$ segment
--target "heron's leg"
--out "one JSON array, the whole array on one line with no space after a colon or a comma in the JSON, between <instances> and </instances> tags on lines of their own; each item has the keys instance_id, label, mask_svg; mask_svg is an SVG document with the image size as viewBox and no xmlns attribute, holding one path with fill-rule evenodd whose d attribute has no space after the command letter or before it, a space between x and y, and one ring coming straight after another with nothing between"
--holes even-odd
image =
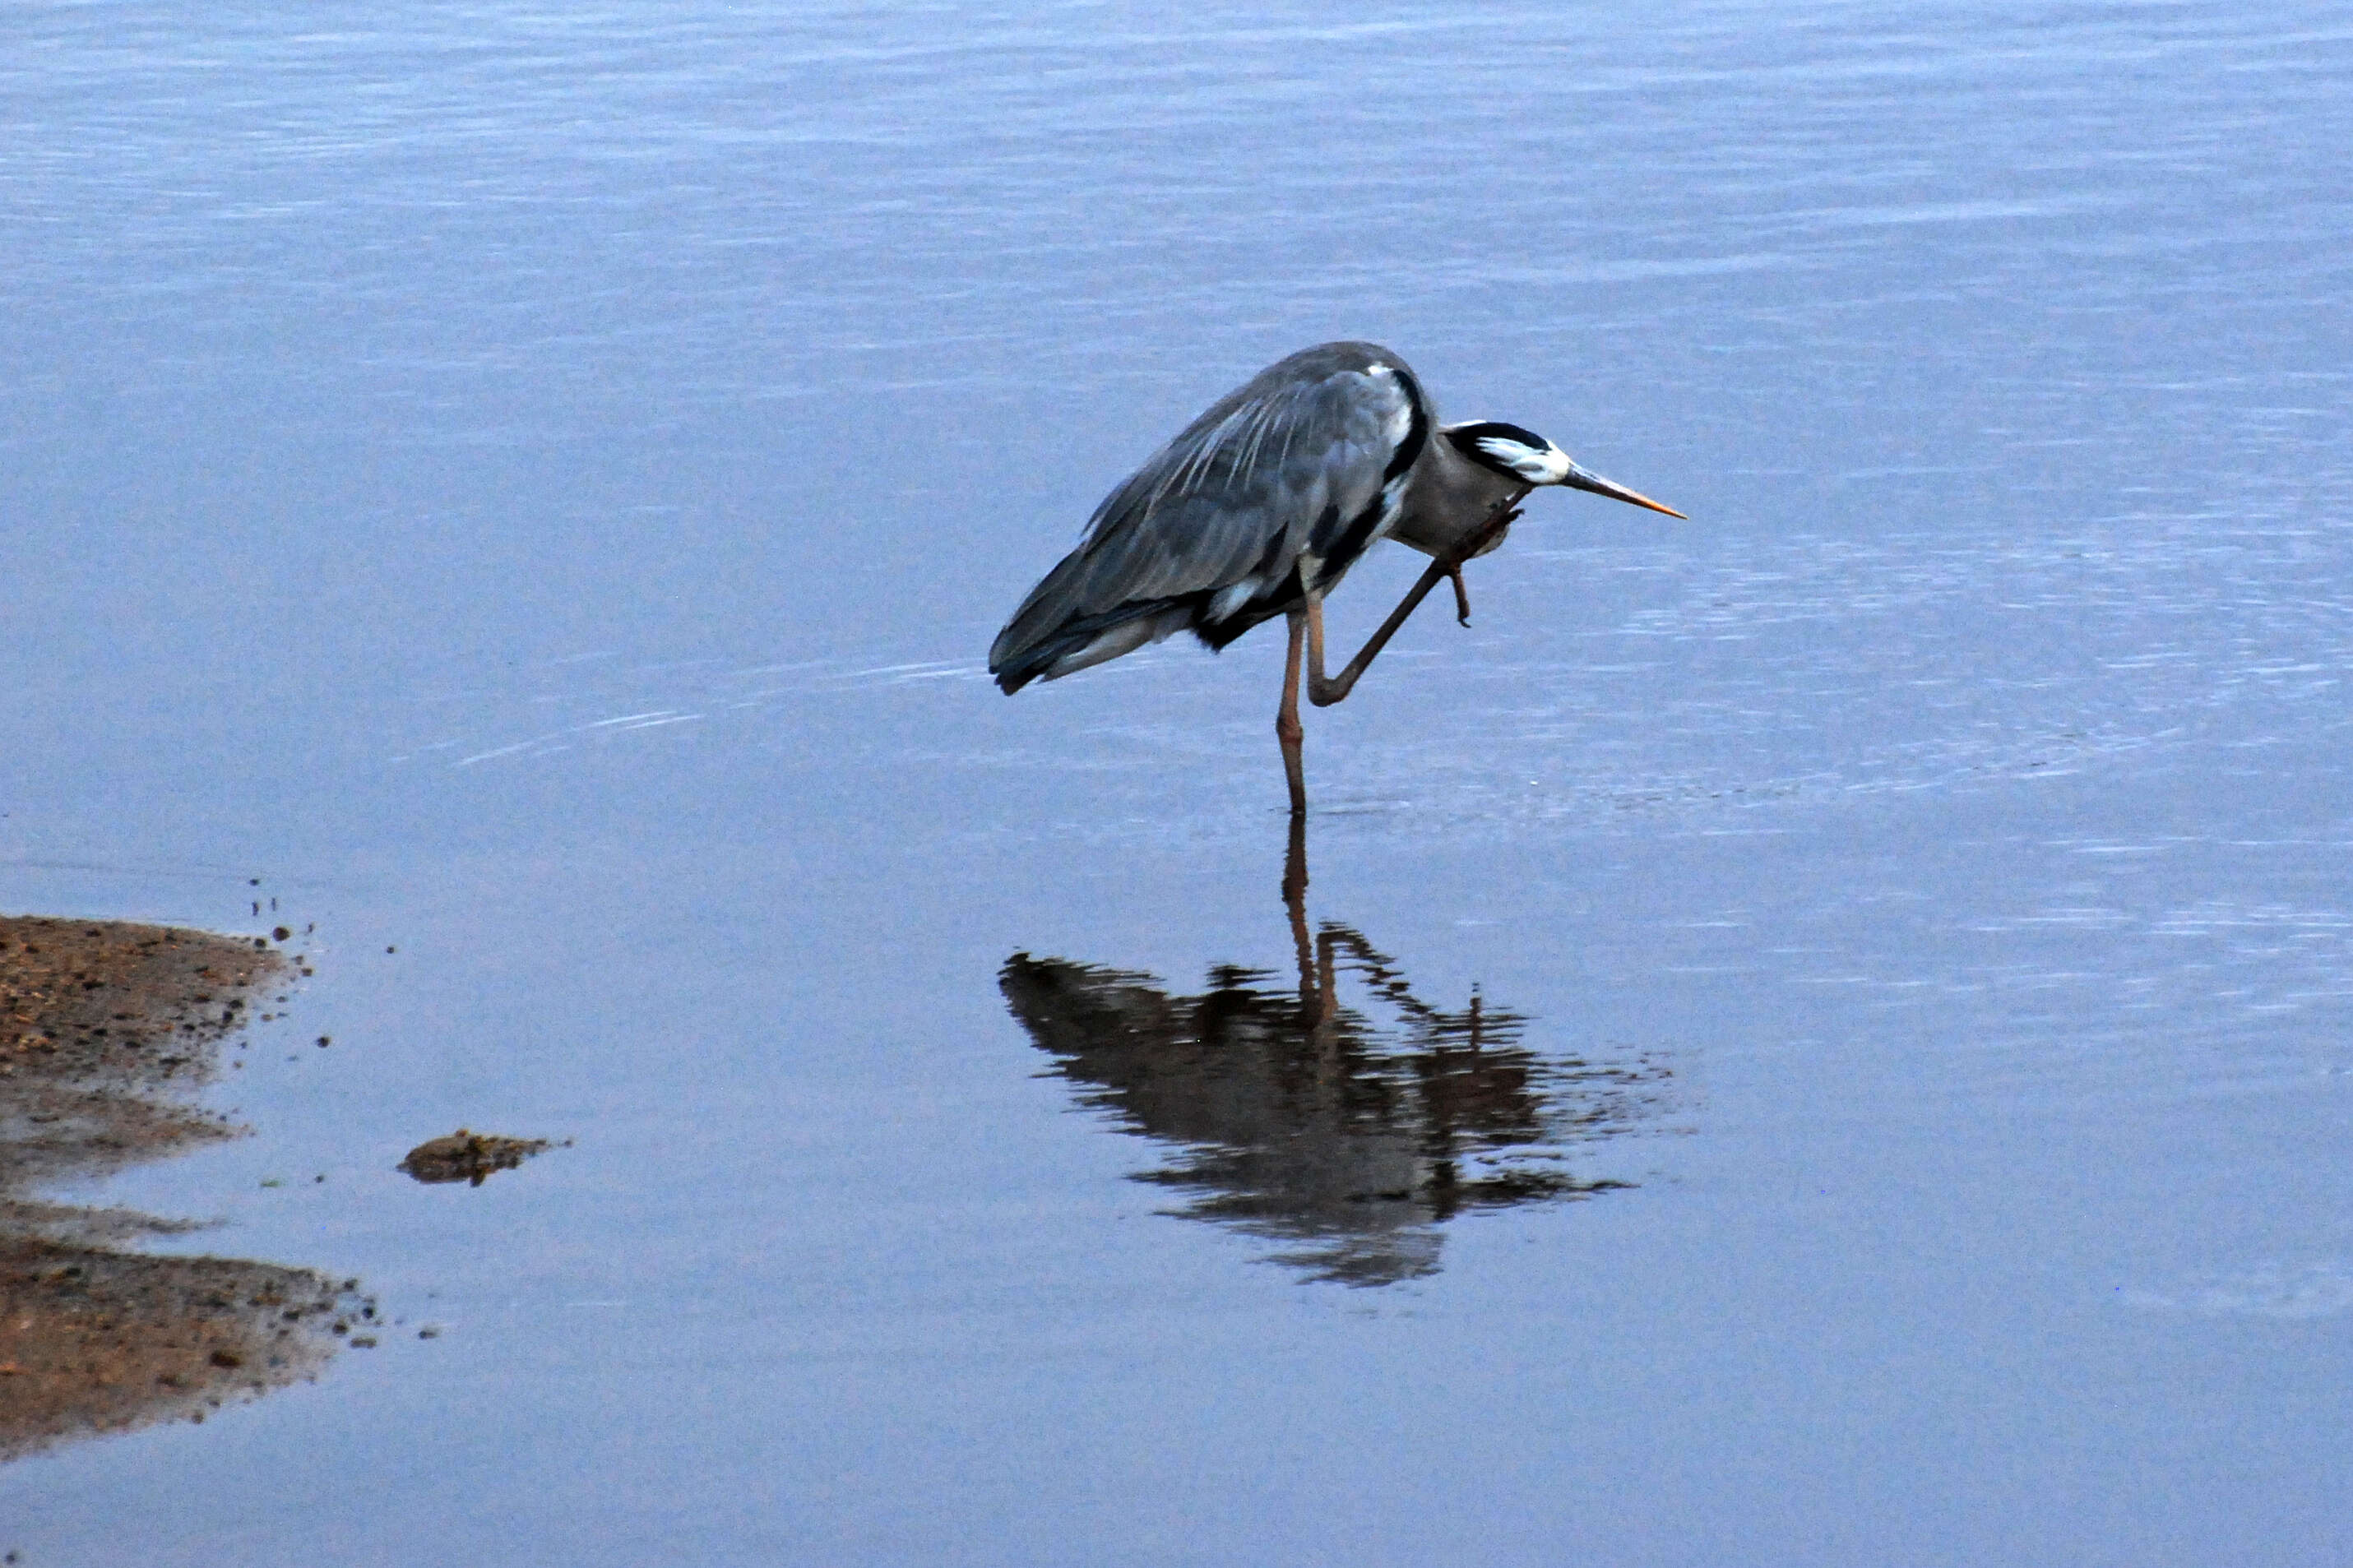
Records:
<instances>
[{"instance_id":1,"label":"heron's leg","mask_svg":"<svg viewBox=\"0 0 2353 1568\"><path fill-rule=\"evenodd\" d=\"M1320 597L1310 596L1306 603L1308 653L1308 695L1315 706L1331 706L1345 699L1369 665L1437 583L1446 577L1449 568L1442 563L1433 563L1358 654L1336 678L1324 674L1323 626Z\"/></svg>"},{"instance_id":2,"label":"heron's leg","mask_svg":"<svg viewBox=\"0 0 2353 1568\"><path fill-rule=\"evenodd\" d=\"M1303 730L1298 712L1303 639L1306 621L1301 611L1293 609L1289 615L1289 645L1281 704L1275 727L1286 773L1294 834L1298 833L1306 808L1302 752Z\"/></svg>"},{"instance_id":3,"label":"heron's leg","mask_svg":"<svg viewBox=\"0 0 2353 1568\"><path fill-rule=\"evenodd\" d=\"M1458 625L1466 627L1470 625L1471 613L1467 594L1467 588L1459 564L1449 575L1452 584L1457 604Z\"/></svg>"},{"instance_id":4,"label":"heron's leg","mask_svg":"<svg viewBox=\"0 0 2353 1568\"><path fill-rule=\"evenodd\" d=\"M1308 643L1308 695L1316 706L1329 706L1346 699L1356 681L1438 582L1451 577L1456 584L1459 611L1467 618L1467 595L1462 589L1459 570L1464 562L1477 554L1519 516L1515 502L1527 492L1525 488L1497 504L1483 526L1461 542L1461 547L1434 560L1348 666L1335 678L1324 674L1320 597L1310 594L1306 600Z\"/></svg>"}]
</instances>

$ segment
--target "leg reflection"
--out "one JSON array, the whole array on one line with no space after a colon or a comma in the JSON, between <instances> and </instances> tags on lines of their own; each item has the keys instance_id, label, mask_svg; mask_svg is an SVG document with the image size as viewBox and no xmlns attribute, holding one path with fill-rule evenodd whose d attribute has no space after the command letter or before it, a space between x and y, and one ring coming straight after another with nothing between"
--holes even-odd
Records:
<instances>
[{"instance_id":1,"label":"leg reflection","mask_svg":"<svg viewBox=\"0 0 2353 1568\"><path fill-rule=\"evenodd\" d=\"M1379 1286L1438 1268L1443 1224L1462 1210L1587 1197L1624 1184L1575 1176L1569 1162L1654 1117L1664 1102L1665 1069L1647 1058L1598 1064L1527 1048L1525 1017L1471 1000L1461 1009L1432 1005L1417 994L1401 965L1346 924L1308 921L1305 817L1292 816L1281 885L1297 976L1295 993L1265 969L1215 965L1201 994L1179 994L1148 973L1017 952L999 975L1006 1004L1082 1105L1108 1113L1121 1129L1160 1144L1164 1163L1135 1177L1179 1195L1174 1215L1219 1222L1283 1245L1273 1257L1315 1279Z\"/></svg>"}]
</instances>

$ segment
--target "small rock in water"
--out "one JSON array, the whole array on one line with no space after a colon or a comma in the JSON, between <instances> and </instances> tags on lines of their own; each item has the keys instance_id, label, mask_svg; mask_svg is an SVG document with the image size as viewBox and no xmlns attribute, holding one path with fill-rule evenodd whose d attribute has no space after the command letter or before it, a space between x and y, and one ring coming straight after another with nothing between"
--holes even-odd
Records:
<instances>
[{"instance_id":1,"label":"small rock in water","mask_svg":"<svg viewBox=\"0 0 2353 1568\"><path fill-rule=\"evenodd\" d=\"M455 1133L428 1141L411 1150L397 1167L423 1184L447 1183L463 1180L477 1187L494 1171L512 1169L551 1146L547 1141L479 1134L460 1127Z\"/></svg>"}]
</instances>

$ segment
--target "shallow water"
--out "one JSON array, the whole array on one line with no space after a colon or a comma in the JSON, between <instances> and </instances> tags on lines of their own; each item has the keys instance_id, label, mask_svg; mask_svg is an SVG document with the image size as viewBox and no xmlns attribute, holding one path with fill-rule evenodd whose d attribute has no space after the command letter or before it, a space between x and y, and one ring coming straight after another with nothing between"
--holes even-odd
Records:
<instances>
[{"instance_id":1,"label":"shallow water","mask_svg":"<svg viewBox=\"0 0 2353 1568\"><path fill-rule=\"evenodd\" d=\"M2353 981L2345 676L2353 654L2342 147L2353 142L2353 26L2325 6L1672 7L1628 21L1493 6L1321 10L650 5L29 6L0 35L0 284L7 683L0 831L6 908L311 933L316 970L216 1096L255 1135L58 1196L220 1223L164 1245L357 1278L402 1330L257 1403L0 1469L0 1544L32 1563L522 1562L2276 1563L2346 1557ZM1309 715L1307 885L1288 906L1271 633L1216 657L1173 644L1007 702L978 668L991 633L1109 486L1207 401L1281 353L1339 334L1392 343L1454 416L1521 421L1694 521L1550 495L1472 575L1472 629L1427 608L1345 706ZM573 1141L478 1187L412 1184L401 1153L456 1127ZM1409 583L1419 561L1373 559L1334 601L1345 644Z\"/></svg>"}]
</instances>

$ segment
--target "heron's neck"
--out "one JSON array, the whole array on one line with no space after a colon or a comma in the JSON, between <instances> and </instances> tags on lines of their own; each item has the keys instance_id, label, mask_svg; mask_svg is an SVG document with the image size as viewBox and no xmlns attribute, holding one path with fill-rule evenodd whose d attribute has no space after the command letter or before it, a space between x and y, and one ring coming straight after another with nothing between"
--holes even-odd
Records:
<instances>
[{"instance_id":1,"label":"heron's neck","mask_svg":"<svg viewBox=\"0 0 2353 1568\"><path fill-rule=\"evenodd\" d=\"M1464 458L1443 436L1432 437L1428 459L1418 465L1404 501L1403 513L1406 521L1449 531L1482 522L1494 509L1526 488L1519 481Z\"/></svg>"}]
</instances>

